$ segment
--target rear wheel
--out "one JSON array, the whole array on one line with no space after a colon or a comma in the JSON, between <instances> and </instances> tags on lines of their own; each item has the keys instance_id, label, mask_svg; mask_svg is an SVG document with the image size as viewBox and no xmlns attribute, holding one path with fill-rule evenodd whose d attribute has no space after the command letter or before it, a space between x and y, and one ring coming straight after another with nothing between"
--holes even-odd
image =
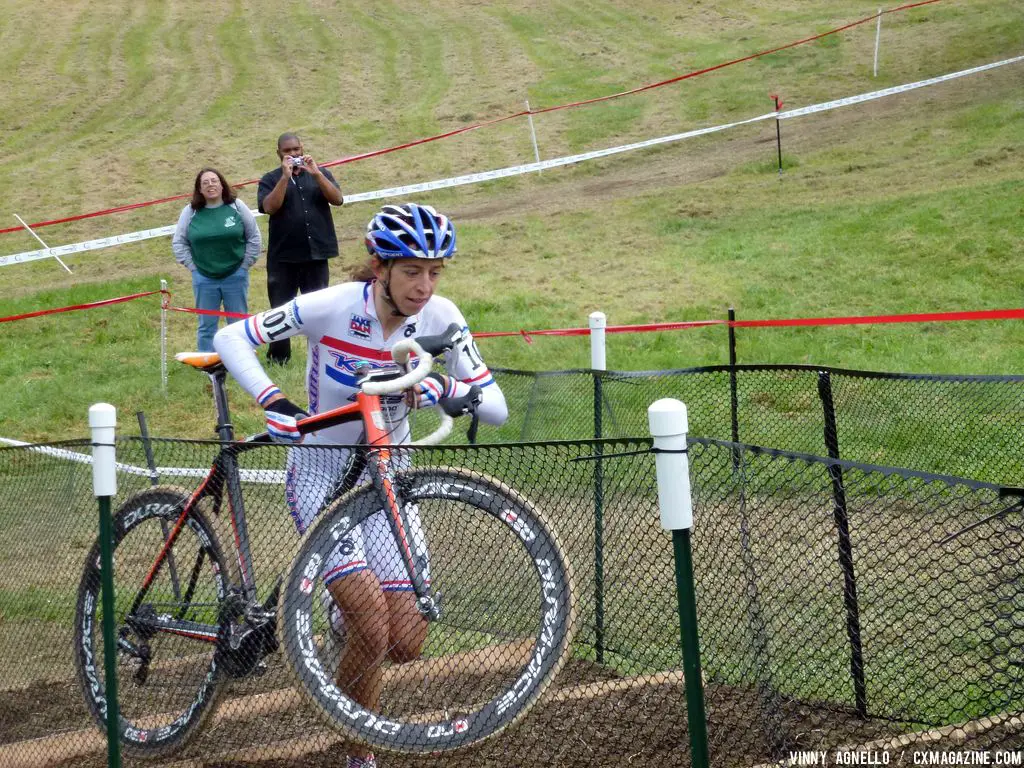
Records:
<instances>
[{"instance_id":1,"label":"rear wheel","mask_svg":"<svg viewBox=\"0 0 1024 768\"><path fill-rule=\"evenodd\" d=\"M430 622L426 641L419 659L386 667L379 711L370 711L349 697L333 680L337 652L328 611L334 604L323 599L322 566L348 531L382 509L377 492L368 486L338 500L320 516L303 541L284 583L279 621L283 650L302 690L333 726L348 737L380 750L413 753L428 753L461 748L492 736L516 722L536 703L564 663L574 626L574 600L571 570L553 531L537 508L505 485L472 471L452 468L426 468L397 474L396 482L408 510L417 509L428 549L431 587L440 605L440 618ZM342 619L349 626L360 617L347 616Z\"/></svg>"},{"instance_id":2,"label":"rear wheel","mask_svg":"<svg viewBox=\"0 0 1024 768\"><path fill-rule=\"evenodd\" d=\"M114 625L117 636L119 730L125 750L140 756L156 757L177 751L197 734L215 707L221 677L215 655L221 624L219 607L227 592L225 560L213 529L201 511L193 509L181 523L181 530L138 605L134 607L143 583L173 529L177 525L190 494L173 488L154 488L130 497L118 510L113 520L115 613ZM87 705L101 728L106 728L107 710L102 622L100 546L98 539L87 557L79 589L76 613L74 659Z\"/></svg>"}]
</instances>

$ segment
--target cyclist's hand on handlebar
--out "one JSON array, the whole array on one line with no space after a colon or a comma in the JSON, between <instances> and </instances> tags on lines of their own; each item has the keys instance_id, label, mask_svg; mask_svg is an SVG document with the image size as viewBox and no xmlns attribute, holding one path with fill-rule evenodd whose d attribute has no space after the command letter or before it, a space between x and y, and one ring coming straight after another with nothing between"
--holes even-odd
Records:
<instances>
[{"instance_id":1,"label":"cyclist's hand on handlebar","mask_svg":"<svg viewBox=\"0 0 1024 768\"><path fill-rule=\"evenodd\" d=\"M415 399L414 407L420 408L434 406L439 404L452 416L463 414L475 409L482 396L479 387L474 387L456 379L436 372L430 372L425 379L414 387L413 392ZM452 408L446 407L453 403L458 407Z\"/></svg>"},{"instance_id":2,"label":"cyclist's hand on handlebar","mask_svg":"<svg viewBox=\"0 0 1024 768\"><path fill-rule=\"evenodd\" d=\"M265 415L268 433L275 442L290 443L300 443L303 437L299 432L296 425L298 420L308 417L307 413L286 398L281 398L268 403L265 407Z\"/></svg>"},{"instance_id":3,"label":"cyclist's hand on handlebar","mask_svg":"<svg viewBox=\"0 0 1024 768\"><path fill-rule=\"evenodd\" d=\"M437 405L442 398L447 397L453 379L443 374L431 372L420 382L409 391L410 397L409 406L416 408L424 408Z\"/></svg>"}]
</instances>

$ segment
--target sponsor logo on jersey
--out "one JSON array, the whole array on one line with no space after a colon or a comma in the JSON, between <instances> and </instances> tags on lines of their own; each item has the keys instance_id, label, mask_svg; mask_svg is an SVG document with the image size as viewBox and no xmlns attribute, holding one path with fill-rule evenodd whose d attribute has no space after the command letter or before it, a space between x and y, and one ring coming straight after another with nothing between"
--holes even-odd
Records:
<instances>
[{"instance_id":1,"label":"sponsor logo on jersey","mask_svg":"<svg viewBox=\"0 0 1024 768\"><path fill-rule=\"evenodd\" d=\"M311 344L311 361L307 386L309 398L309 407L311 415L319 412L319 377L320 355L320 348L319 344Z\"/></svg>"},{"instance_id":2,"label":"sponsor logo on jersey","mask_svg":"<svg viewBox=\"0 0 1024 768\"><path fill-rule=\"evenodd\" d=\"M348 387L356 388L359 369L370 368L378 368L387 367L382 363L370 361L341 351L328 349L329 362L324 366L328 377Z\"/></svg>"},{"instance_id":3,"label":"sponsor logo on jersey","mask_svg":"<svg viewBox=\"0 0 1024 768\"><path fill-rule=\"evenodd\" d=\"M369 318L356 314L352 314L350 319L349 330L350 335L366 339L370 338L371 322Z\"/></svg>"},{"instance_id":4,"label":"sponsor logo on jersey","mask_svg":"<svg viewBox=\"0 0 1024 768\"><path fill-rule=\"evenodd\" d=\"M325 372L328 377L343 385L355 389L357 385L357 371L363 367L382 368L392 364L390 352L362 346L329 336L323 336L320 341L327 355L325 362Z\"/></svg>"}]
</instances>

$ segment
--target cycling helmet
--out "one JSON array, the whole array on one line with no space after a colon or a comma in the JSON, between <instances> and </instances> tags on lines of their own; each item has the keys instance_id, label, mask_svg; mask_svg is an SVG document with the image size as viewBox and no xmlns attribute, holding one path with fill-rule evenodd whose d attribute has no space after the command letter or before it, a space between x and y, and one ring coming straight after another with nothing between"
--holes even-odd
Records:
<instances>
[{"instance_id":1,"label":"cycling helmet","mask_svg":"<svg viewBox=\"0 0 1024 768\"><path fill-rule=\"evenodd\" d=\"M368 222L365 242L368 252L384 260L407 258L432 259L443 259L452 257L456 251L456 235L454 227L450 220L430 206L408 203L401 205L386 205Z\"/></svg>"}]
</instances>

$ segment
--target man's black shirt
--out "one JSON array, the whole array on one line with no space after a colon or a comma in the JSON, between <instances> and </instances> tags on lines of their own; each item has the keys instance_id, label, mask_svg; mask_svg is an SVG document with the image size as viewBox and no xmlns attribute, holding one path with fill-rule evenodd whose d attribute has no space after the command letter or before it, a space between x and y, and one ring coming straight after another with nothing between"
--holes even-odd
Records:
<instances>
[{"instance_id":1,"label":"man's black shirt","mask_svg":"<svg viewBox=\"0 0 1024 768\"><path fill-rule=\"evenodd\" d=\"M293 263L327 259L338 255L338 244L329 203L312 174L303 172L291 178L282 205L277 212L269 217L268 267L274 263ZM283 172L280 167L262 176L259 184L257 196L258 210L265 213L263 206L264 198L273 191ZM336 188L338 183L327 169L320 170Z\"/></svg>"}]
</instances>

